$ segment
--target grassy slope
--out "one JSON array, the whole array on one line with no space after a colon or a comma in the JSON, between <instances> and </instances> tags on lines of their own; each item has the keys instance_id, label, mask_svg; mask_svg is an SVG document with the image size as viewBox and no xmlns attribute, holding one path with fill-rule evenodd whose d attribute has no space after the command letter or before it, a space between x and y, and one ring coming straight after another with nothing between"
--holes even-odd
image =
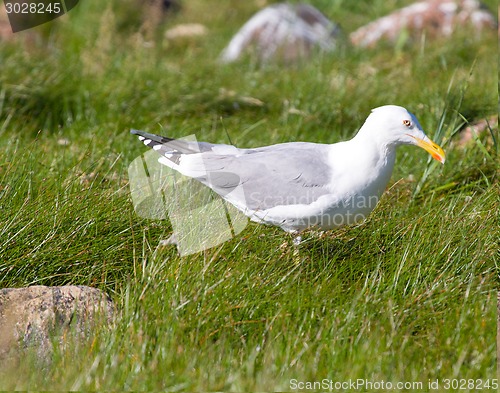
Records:
<instances>
[{"instance_id":1,"label":"grassy slope","mask_svg":"<svg viewBox=\"0 0 500 393\"><path fill-rule=\"evenodd\" d=\"M213 2L190 1L185 13L168 22L164 28L179 22L202 22L210 28L208 37L175 44L144 45L133 33L138 23L126 8L86 1L46 33L45 43L27 48L12 43L0 46L0 286L83 284L105 289L123 310L123 317L111 331L98 331L92 344L79 344L59 353L43 374L33 372L35 365L27 361L13 373L0 374L0 388L118 389L261 390L290 389L289 379L307 380L365 378L374 381L426 381L430 378L493 378L495 373L495 265L498 261L499 212L498 158L493 147L480 140L463 148L455 147L449 138L464 116L474 122L497 111L496 37L486 35L479 41L465 31L449 41L364 51L346 48L300 67L258 69L250 61L221 67L214 60L232 33L257 7L251 2ZM431 137L440 128L448 160L444 167L431 163L423 150L401 148L393 178L394 184L365 225L330 233L320 240L311 235L298 252L280 246L289 240L281 230L250 224L241 235L219 247L180 259L172 249L155 251L158 240L170 234L169 223L142 219L135 214L128 194L127 165L145 149L127 133L131 127L178 136L196 134L198 139L227 143L227 135L239 146L255 146L295 139L332 143L353 136L371 108L388 103L404 104L414 112ZM371 1L370 13L360 11L358 2L316 2L348 31L408 1ZM417 198L411 197L425 170L428 175Z\"/></svg>"}]
</instances>

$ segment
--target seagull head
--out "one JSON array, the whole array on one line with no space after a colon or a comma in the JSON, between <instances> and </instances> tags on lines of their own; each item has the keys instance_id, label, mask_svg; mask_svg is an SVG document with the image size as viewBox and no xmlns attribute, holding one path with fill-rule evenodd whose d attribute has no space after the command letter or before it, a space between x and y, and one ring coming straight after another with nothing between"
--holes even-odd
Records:
<instances>
[{"instance_id":1,"label":"seagull head","mask_svg":"<svg viewBox=\"0 0 500 393\"><path fill-rule=\"evenodd\" d=\"M373 109L359 133L369 133L371 138L374 138L384 145L391 146L397 146L403 144L415 145L424 149L436 160L444 164L445 160L445 154L442 148L431 140L425 133L415 116L406 109L402 107L393 105L387 105Z\"/></svg>"}]
</instances>

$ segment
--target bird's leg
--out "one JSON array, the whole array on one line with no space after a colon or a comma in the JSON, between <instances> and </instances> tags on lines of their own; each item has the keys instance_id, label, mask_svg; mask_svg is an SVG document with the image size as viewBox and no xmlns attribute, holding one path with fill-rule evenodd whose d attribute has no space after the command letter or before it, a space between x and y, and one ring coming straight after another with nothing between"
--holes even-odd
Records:
<instances>
[{"instance_id":1,"label":"bird's leg","mask_svg":"<svg viewBox=\"0 0 500 393\"><path fill-rule=\"evenodd\" d=\"M294 237L292 241L293 245L293 261L295 265L299 265L303 263L305 261L309 260L309 256L302 253L302 256L300 252L301 247L303 249L302 245L306 240L303 239L303 231L297 231L292 233Z\"/></svg>"},{"instance_id":2,"label":"bird's leg","mask_svg":"<svg viewBox=\"0 0 500 393\"><path fill-rule=\"evenodd\" d=\"M300 264L300 258L299 247L302 242L302 237L297 230L292 232L288 232L293 236L292 240L293 248L292 254L293 252L293 260L295 264ZM282 256L283 256L289 252L290 246L290 242L291 241L287 240L279 247L282 251Z\"/></svg>"},{"instance_id":3,"label":"bird's leg","mask_svg":"<svg viewBox=\"0 0 500 393\"><path fill-rule=\"evenodd\" d=\"M292 238L292 243L294 247L294 255L296 252L298 247L302 241L302 236L298 235L299 231L292 231L287 233L295 237ZM282 256L286 253L290 246L289 240L287 240L281 244L279 248L279 249L283 250L283 252Z\"/></svg>"}]
</instances>

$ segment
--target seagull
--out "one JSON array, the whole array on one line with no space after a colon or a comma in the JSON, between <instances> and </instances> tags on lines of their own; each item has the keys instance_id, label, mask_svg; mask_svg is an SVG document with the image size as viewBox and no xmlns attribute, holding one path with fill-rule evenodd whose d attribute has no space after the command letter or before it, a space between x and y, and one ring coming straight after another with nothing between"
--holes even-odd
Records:
<instances>
[{"instance_id":1,"label":"seagull","mask_svg":"<svg viewBox=\"0 0 500 393\"><path fill-rule=\"evenodd\" d=\"M363 125L352 139L332 144L324 144L304 142L290 142L255 148L238 148L232 145L180 140L131 129L145 145L158 152L160 163L204 184L254 221L277 226L288 232L299 235L304 229L313 228L323 231L362 222L372 212L386 188L393 170L397 147L401 145L415 145L424 149L436 160L444 164L445 154L442 148L428 138L415 116L402 106L388 105L373 109Z\"/></svg>"}]
</instances>

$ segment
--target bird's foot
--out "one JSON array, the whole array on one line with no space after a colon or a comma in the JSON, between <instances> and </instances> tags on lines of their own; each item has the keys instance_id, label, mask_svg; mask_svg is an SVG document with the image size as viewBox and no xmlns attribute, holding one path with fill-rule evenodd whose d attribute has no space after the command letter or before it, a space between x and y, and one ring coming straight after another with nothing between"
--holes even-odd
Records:
<instances>
[{"instance_id":1,"label":"bird's foot","mask_svg":"<svg viewBox=\"0 0 500 393\"><path fill-rule=\"evenodd\" d=\"M293 243L296 247L300 245L302 242L302 237L303 236L299 235L297 236L293 239Z\"/></svg>"},{"instance_id":2,"label":"bird's foot","mask_svg":"<svg viewBox=\"0 0 500 393\"><path fill-rule=\"evenodd\" d=\"M164 239L159 241L158 247L165 247L173 245L175 245L177 246L178 244L175 233L173 233L168 239Z\"/></svg>"}]
</instances>

